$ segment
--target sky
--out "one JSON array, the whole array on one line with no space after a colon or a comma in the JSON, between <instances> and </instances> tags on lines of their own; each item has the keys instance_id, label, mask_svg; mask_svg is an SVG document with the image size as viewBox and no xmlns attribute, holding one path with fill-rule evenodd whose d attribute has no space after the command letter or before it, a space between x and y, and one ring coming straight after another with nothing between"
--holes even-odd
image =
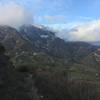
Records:
<instances>
[{"instance_id":1,"label":"sky","mask_svg":"<svg viewBox=\"0 0 100 100\"><path fill-rule=\"evenodd\" d=\"M52 28L56 30L60 30L60 31L58 35L59 36L62 38L67 38L65 39L72 40L79 41L77 40L84 41L99 41L100 35L99 36L100 30L100 8L100 0L0 0L0 24L6 25L4 24L17 27L22 25L23 24L35 24L44 25ZM70 38L68 39L68 35Z\"/></svg>"}]
</instances>

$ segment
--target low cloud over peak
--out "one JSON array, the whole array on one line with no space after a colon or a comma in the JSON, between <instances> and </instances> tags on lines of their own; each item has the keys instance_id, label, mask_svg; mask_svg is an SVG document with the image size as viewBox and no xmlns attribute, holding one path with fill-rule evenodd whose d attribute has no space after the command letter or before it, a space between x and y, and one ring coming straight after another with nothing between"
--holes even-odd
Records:
<instances>
[{"instance_id":1,"label":"low cloud over peak","mask_svg":"<svg viewBox=\"0 0 100 100\"><path fill-rule=\"evenodd\" d=\"M68 31L64 30L58 34L58 36L66 40L75 41L100 41L100 20L94 20L96 21L92 21L82 24L84 25L79 25L75 27Z\"/></svg>"},{"instance_id":2,"label":"low cloud over peak","mask_svg":"<svg viewBox=\"0 0 100 100\"><path fill-rule=\"evenodd\" d=\"M15 3L11 2L7 4L0 4L0 25L8 25L14 27L18 27L24 24L31 24L33 22L33 18L32 14L28 12L28 11L24 9L25 8Z\"/></svg>"}]
</instances>

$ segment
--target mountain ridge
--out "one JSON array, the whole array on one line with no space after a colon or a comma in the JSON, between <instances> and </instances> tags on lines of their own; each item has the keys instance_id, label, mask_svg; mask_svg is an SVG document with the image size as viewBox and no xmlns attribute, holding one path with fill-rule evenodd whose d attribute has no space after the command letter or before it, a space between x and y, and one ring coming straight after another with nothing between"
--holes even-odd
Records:
<instances>
[{"instance_id":1,"label":"mountain ridge","mask_svg":"<svg viewBox=\"0 0 100 100\"><path fill-rule=\"evenodd\" d=\"M44 61L42 62L39 60L40 63L44 65L45 65L47 61L45 60L49 58L49 63L53 63L53 66L56 61L57 63L55 64L61 63L61 65L62 67L64 62L64 66L72 65L75 63L81 63L82 59L83 60L94 52L100 47L92 45L90 43L75 41L77 42L69 41L64 41L64 40L57 37L54 32L51 31L44 28L43 29L32 25L27 25L29 26L23 26L18 29L13 28L8 26L0 26L0 42L6 47L7 51L7 53L11 56L13 63L17 66L29 63L33 65L36 64L38 64L38 59L44 59ZM36 59L35 56L38 57L39 57L36 62L35 58ZM46 59L43 58L46 57ZM42 56L45 55L44 57ZM60 60L60 63L59 62Z\"/></svg>"}]
</instances>

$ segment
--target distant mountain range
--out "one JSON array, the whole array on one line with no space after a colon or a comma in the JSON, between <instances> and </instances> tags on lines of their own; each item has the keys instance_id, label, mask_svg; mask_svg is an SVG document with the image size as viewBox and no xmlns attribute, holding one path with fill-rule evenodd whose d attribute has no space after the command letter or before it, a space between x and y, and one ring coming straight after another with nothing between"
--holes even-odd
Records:
<instances>
[{"instance_id":1,"label":"distant mountain range","mask_svg":"<svg viewBox=\"0 0 100 100\"><path fill-rule=\"evenodd\" d=\"M100 41L97 41L93 42L89 42L92 44L98 46L100 46Z\"/></svg>"}]
</instances>

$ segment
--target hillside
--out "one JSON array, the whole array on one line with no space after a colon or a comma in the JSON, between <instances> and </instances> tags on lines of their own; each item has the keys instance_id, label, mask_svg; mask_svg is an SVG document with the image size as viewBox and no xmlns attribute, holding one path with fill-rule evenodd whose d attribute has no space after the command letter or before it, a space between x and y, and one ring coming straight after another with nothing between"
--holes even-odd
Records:
<instances>
[{"instance_id":1,"label":"hillside","mask_svg":"<svg viewBox=\"0 0 100 100\"><path fill-rule=\"evenodd\" d=\"M31 66L27 69L34 69L34 67L45 69L53 70L60 69L60 70L63 69L69 70L70 75L69 76L73 79L82 79L91 79L91 72L95 80L96 79L96 73L98 73L99 65L96 64L95 61L90 59L91 55L96 52L99 48L98 46L95 46L85 42L67 42L57 37L54 32L51 31L46 28L37 27L32 25L27 25L29 26L23 26L18 29L13 28L8 26L0 26L0 41L5 47L7 49L6 52L11 58L11 60L17 69L20 66ZM93 67L96 66L97 66L97 68ZM92 66L91 64L92 62Z\"/></svg>"},{"instance_id":2,"label":"hillside","mask_svg":"<svg viewBox=\"0 0 100 100\"><path fill-rule=\"evenodd\" d=\"M0 91L0 98L2 98L2 100L20 100L18 99L27 100L59 100L63 99L74 100L99 100L100 86L99 61L100 56L99 58L100 51L98 46L95 46L85 42L67 42L55 36L55 33L50 31L50 30L44 28L40 28L32 25L30 26L23 26L19 29L17 29L7 26L0 26L0 42L5 46L0 46L0 76L0 86L1 84ZM9 54L10 58L7 56ZM6 54L5 51L5 47L6 49ZM79 93L81 94L83 95L79 95ZM93 93L91 92L94 91Z\"/></svg>"},{"instance_id":3,"label":"hillside","mask_svg":"<svg viewBox=\"0 0 100 100\"><path fill-rule=\"evenodd\" d=\"M66 63L67 62L70 63L78 62L82 59L89 55L91 53L95 51L98 47L94 46L93 46L90 44L82 42L66 42L63 40L55 36L55 33L49 30L44 28L40 28L32 25L27 25L29 26L23 26L19 28L21 29L17 29L7 26L0 26L0 42L5 46L7 50L9 55L11 56L13 61L16 66L16 64L18 65L23 64L29 62L31 63L29 64L33 64L34 62L32 58L33 58L34 54L38 53L42 53L46 55L51 57L53 59L64 59Z\"/></svg>"},{"instance_id":4,"label":"hillside","mask_svg":"<svg viewBox=\"0 0 100 100\"><path fill-rule=\"evenodd\" d=\"M30 66L20 66L20 68L16 70L12 63L7 55L5 55L5 49L0 43L0 98L3 100L20 100L18 99L25 100L43 100L41 99L48 100L59 100L63 99L70 100L84 100L82 99L89 100L99 100L100 98L99 91L100 87L99 86L100 82L98 81L85 81L87 80L81 81L83 80L70 81L68 78L68 70L67 70L64 68L60 68L46 69L35 68L30 70L26 69Z\"/></svg>"},{"instance_id":5,"label":"hillside","mask_svg":"<svg viewBox=\"0 0 100 100\"><path fill-rule=\"evenodd\" d=\"M38 95L36 91L36 87L34 86L32 76L31 78L29 73L24 74L26 73L20 73L16 71L15 70L13 64L10 60L10 59L6 54L5 56L5 51L4 47L0 44L0 99L3 100L17 100L21 99L22 100L40 100Z\"/></svg>"}]
</instances>

